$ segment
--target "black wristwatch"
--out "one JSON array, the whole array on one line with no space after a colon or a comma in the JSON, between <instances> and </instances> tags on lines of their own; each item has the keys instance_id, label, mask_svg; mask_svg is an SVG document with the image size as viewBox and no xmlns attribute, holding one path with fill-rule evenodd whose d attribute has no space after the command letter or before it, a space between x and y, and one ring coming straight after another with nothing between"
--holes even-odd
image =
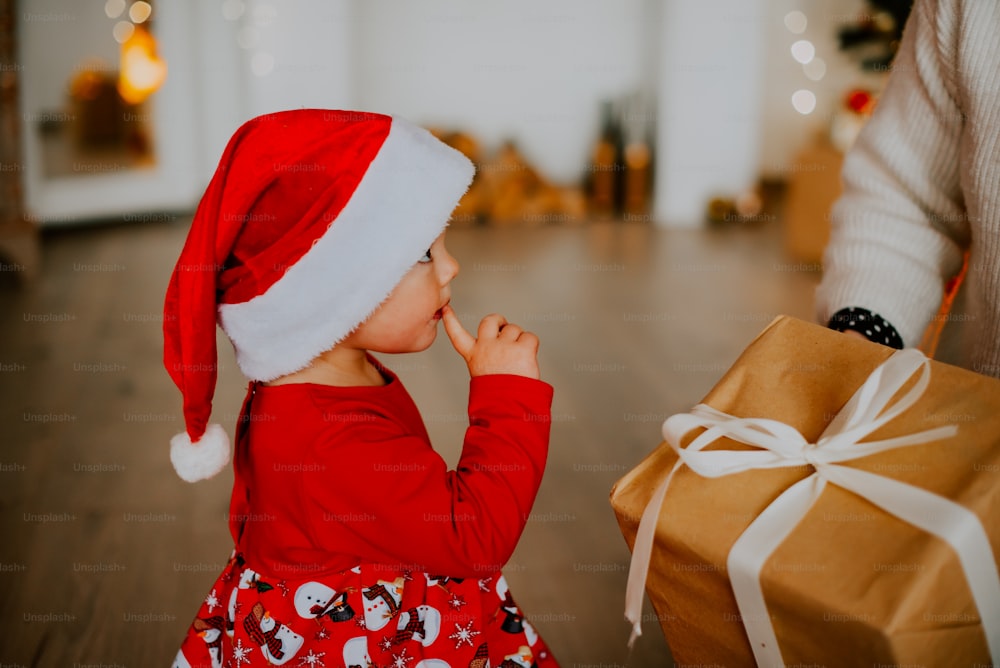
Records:
<instances>
[{"instance_id":1,"label":"black wristwatch","mask_svg":"<svg viewBox=\"0 0 1000 668\"><path fill-rule=\"evenodd\" d=\"M861 307L849 307L840 310L832 316L827 324L828 327L837 331L854 331L860 333L871 341L901 350L904 346L902 340L897 331L890 323L879 315Z\"/></svg>"}]
</instances>

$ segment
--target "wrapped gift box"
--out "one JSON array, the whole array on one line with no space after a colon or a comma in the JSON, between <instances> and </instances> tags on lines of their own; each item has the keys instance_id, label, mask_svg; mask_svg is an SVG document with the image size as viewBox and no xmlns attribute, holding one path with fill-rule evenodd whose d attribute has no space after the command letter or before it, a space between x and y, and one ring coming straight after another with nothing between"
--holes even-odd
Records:
<instances>
[{"instance_id":1,"label":"wrapped gift box","mask_svg":"<svg viewBox=\"0 0 1000 668\"><path fill-rule=\"evenodd\" d=\"M840 487L828 483L811 509L764 563L759 577L769 619L785 665L822 666L924 665L987 666L991 661L984 625L957 555L950 545ZM812 466L759 469L713 478L703 477L686 466L677 468L656 521L646 588L677 664L753 666L754 654L740 612L729 577L727 560L735 542L753 521L789 487L813 474ZM1000 554L1000 382L956 367L930 362L930 384L914 405L863 440L886 439L950 425L958 427L956 436L878 453L842 464L906 483L951 500L972 512L988 533L988 564L995 578L995 555ZM871 373L892 354L893 350L787 317L778 317L747 349L702 403L733 416L777 419L797 430L812 444ZM633 549L640 518L655 490L675 466L678 454L665 442L615 485L610 498L626 541ZM754 450L749 446L722 439L704 450ZM685 447L701 432L699 428L682 439ZM916 383L912 378L899 394Z\"/></svg>"}]
</instances>

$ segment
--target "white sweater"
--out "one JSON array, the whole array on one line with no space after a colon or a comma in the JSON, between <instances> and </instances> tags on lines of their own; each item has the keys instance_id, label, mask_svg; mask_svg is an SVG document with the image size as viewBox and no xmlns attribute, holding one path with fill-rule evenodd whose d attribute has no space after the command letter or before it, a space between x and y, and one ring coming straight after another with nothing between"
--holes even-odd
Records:
<instances>
[{"instance_id":1,"label":"white sweater","mask_svg":"<svg viewBox=\"0 0 1000 668\"><path fill-rule=\"evenodd\" d=\"M970 251L970 265L964 289L968 312L949 325L961 327L968 346L963 365L985 374L1000 377L1000 2L993 0L916 0L886 87L873 115L846 156L843 171L844 193L833 208L831 241L824 256L824 276L817 292L817 316L823 324L839 309L853 305L875 311L895 326L906 346L916 346L940 306L945 282L959 271L965 249Z\"/></svg>"}]
</instances>

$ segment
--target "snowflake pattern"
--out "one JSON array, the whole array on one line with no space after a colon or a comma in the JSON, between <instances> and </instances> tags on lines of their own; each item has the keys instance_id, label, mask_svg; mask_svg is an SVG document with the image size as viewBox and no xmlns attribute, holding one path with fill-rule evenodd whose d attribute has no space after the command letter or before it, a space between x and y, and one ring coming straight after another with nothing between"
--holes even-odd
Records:
<instances>
[{"instance_id":1,"label":"snowflake pattern","mask_svg":"<svg viewBox=\"0 0 1000 668\"><path fill-rule=\"evenodd\" d=\"M244 662L250 665L250 660L249 656L252 650L248 647L243 646L242 639L237 639L237 640L233 647L233 658L236 663L236 667L240 666Z\"/></svg>"},{"instance_id":2,"label":"snowflake pattern","mask_svg":"<svg viewBox=\"0 0 1000 668\"><path fill-rule=\"evenodd\" d=\"M216 594L216 590L213 588L210 593L205 599L205 603L208 607L208 612L211 613L215 607L220 607L220 604Z\"/></svg>"},{"instance_id":3,"label":"snowflake pattern","mask_svg":"<svg viewBox=\"0 0 1000 668\"><path fill-rule=\"evenodd\" d=\"M465 627L455 623L455 632L448 637L455 641L455 650L459 649L463 644L467 644L472 648L474 637L480 635L481 632L472 628L474 620L469 620Z\"/></svg>"},{"instance_id":4,"label":"snowflake pattern","mask_svg":"<svg viewBox=\"0 0 1000 668\"><path fill-rule=\"evenodd\" d=\"M321 668L325 668L325 664L323 658L327 652L314 653L310 648L308 654L299 658L299 666L318 666Z\"/></svg>"},{"instance_id":5,"label":"snowflake pattern","mask_svg":"<svg viewBox=\"0 0 1000 668\"><path fill-rule=\"evenodd\" d=\"M486 642L477 638L484 633L478 629L475 621L462 612L469 603L466 596L468 591L459 592L451 591L440 582L435 582L443 591L441 597L445 605L440 609L444 613L444 607L454 612L459 619L465 618L464 623L453 622L454 630L448 637L453 641L455 651L463 651L467 645L470 651ZM415 668L414 664L420 660L420 654L414 655L408 643L401 647L394 640L392 636L385 636L376 642L383 657L391 657L387 663L378 662L384 668ZM245 639L236 639L230 646L230 667L241 668L253 664L255 646L246 644ZM309 651L298 656L295 668L326 668L325 657L328 651L318 651L318 647L325 646L329 651L331 646L328 644L301 649ZM219 596L219 586L213 587L203 602L209 613L222 608L222 615L227 614ZM479 592L491 593L498 580L495 575L476 580ZM326 641L334 637L328 627L322 624L313 628L314 641ZM282 590L283 598L291 594L288 580L277 580L272 588ZM246 604L240 601L233 601L233 609L230 614L239 619ZM368 631L363 615L354 615L355 626L363 631ZM232 573L226 571L219 581L236 579ZM404 581L410 581L414 578L409 570L401 575ZM543 659L547 658L548 652L541 652L538 656ZM251 586L259 584L259 579L255 579ZM441 635L445 635L446 629L441 627ZM501 609L511 610L501 603ZM369 664L369 668L375 668L375 664Z\"/></svg>"},{"instance_id":6,"label":"snowflake pattern","mask_svg":"<svg viewBox=\"0 0 1000 668\"><path fill-rule=\"evenodd\" d=\"M393 653L393 659L392 668L408 668L409 662L413 662L414 657L407 656L407 649L405 646L399 655Z\"/></svg>"}]
</instances>

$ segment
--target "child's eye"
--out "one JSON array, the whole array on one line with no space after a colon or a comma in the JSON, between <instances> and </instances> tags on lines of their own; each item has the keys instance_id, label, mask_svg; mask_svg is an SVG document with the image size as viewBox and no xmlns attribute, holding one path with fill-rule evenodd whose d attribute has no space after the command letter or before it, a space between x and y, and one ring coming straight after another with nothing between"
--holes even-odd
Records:
<instances>
[{"instance_id":1,"label":"child's eye","mask_svg":"<svg viewBox=\"0 0 1000 668\"><path fill-rule=\"evenodd\" d=\"M423 263L427 263L432 261L431 251L430 247L420 259L419 262Z\"/></svg>"}]
</instances>

